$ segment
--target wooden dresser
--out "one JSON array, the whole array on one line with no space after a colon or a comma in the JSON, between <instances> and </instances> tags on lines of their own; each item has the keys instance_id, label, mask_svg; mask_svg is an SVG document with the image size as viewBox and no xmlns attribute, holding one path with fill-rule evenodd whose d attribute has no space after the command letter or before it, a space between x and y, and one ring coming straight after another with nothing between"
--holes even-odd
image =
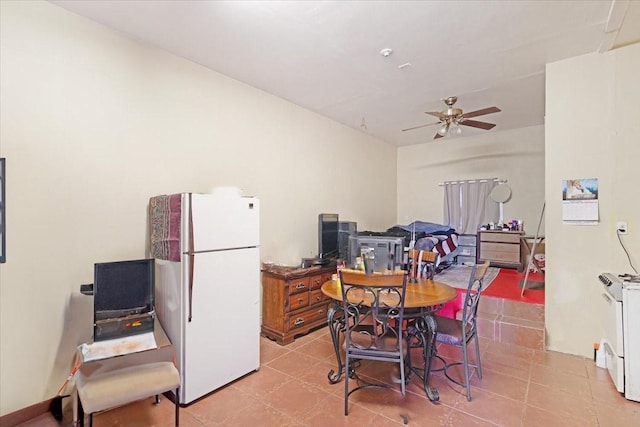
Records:
<instances>
[{"instance_id":1,"label":"wooden dresser","mask_svg":"<svg viewBox=\"0 0 640 427\"><path fill-rule=\"evenodd\" d=\"M488 259L493 266L516 268L520 271L524 270L521 258L521 237L525 233L517 231L506 231L491 230L487 231L478 231L477 262L481 263Z\"/></svg>"},{"instance_id":2,"label":"wooden dresser","mask_svg":"<svg viewBox=\"0 0 640 427\"><path fill-rule=\"evenodd\" d=\"M331 280L332 274L336 273L336 267L314 267L302 269L297 267L273 266L264 264L262 271L262 324L261 331L262 335L274 340L281 345L285 345L294 341L295 336L306 334L313 328L327 324L327 311L331 300L321 293L321 285L326 281Z\"/></svg>"}]
</instances>

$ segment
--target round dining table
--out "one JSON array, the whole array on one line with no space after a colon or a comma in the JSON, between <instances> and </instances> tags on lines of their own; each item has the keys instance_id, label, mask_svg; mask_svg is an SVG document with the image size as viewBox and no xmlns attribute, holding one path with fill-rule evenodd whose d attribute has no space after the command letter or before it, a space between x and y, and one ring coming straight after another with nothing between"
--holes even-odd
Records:
<instances>
[{"instance_id":1,"label":"round dining table","mask_svg":"<svg viewBox=\"0 0 640 427\"><path fill-rule=\"evenodd\" d=\"M421 279L414 283L408 281L405 296L405 309L410 308L421 308L438 306L452 300L456 297L457 293L455 288L446 284L429 279ZM339 280L329 280L322 284L321 290L324 295L338 302L342 302L342 293Z\"/></svg>"},{"instance_id":2,"label":"round dining table","mask_svg":"<svg viewBox=\"0 0 640 427\"><path fill-rule=\"evenodd\" d=\"M419 343L424 352L424 365L420 368L409 366L414 373L423 381L423 386L428 398L432 401L437 401L439 397L436 388L428 385L431 363L435 355L435 343L437 328L434 314L444 306L444 304L456 298L457 294L456 288L440 282L422 278L415 282L407 281L405 297L405 317L408 321L407 340L415 343ZM340 349L340 333L344 333L346 320L342 308L342 292L340 280L329 280L322 284L321 289L322 293L334 301L327 314L327 319L337 360L338 367L337 371L332 369L328 372L328 378L331 383L339 382L346 369L351 369L343 365Z\"/></svg>"}]
</instances>

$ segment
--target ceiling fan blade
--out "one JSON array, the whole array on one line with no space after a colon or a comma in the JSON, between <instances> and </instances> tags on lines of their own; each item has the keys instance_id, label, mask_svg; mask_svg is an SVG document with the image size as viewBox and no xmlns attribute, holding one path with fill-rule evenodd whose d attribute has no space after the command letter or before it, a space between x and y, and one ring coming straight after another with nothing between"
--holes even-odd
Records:
<instances>
[{"instance_id":1,"label":"ceiling fan blade","mask_svg":"<svg viewBox=\"0 0 640 427\"><path fill-rule=\"evenodd\" d=\"M425 112L425 114L428 114L439 118L442 119L448 116L440 112Z\"/></svg>"},{"instance_id":2,"label":"ceiling fan blade","mask_svg":"<svg viewBox=\"0 0 640 427\"><path fill-rule=\"evenodd\" d=\"M443 138L443 136L438 133L436 133L434 137L434 139Z\"/></svg>"},{"instance_id":3,"label":"ceiling fan blade","mask_svg":"<svg viewBox=\"0 0 640 427\"><path fill-rule=\"evenodd\" d=\"M466 113L464 113L459 117L463 118L466 118L475 117L488 114L496 113L501 111L500 109L494 106L495 107L490 107Z\"/></svg>"},{"instance_id":4,"label":"ceiling fan blade","mask_svg":"<svg viewBox=\"0 0 640 427\"><path fill-rule=\"evenodd\" d=\"M439 122L433 122L435 123L431 123L414 127L409 128L405 129L402 129L402 131L407 131L416 129L424 127L430 126L441 123Z\"/></svg>"},{"instance_id":5,"label":"ceiling fan blade","mask_svg":"<svg viewBox=\"0 0 640 427\"><path fill-rule=\"evenodd\" d=\"M467 126L484 129L485 130L489 130L496 126L496 125L491 123L483 122L472 120L463 120L465 121L461 121L457 124Z\"/></svg>"}]
</instances>

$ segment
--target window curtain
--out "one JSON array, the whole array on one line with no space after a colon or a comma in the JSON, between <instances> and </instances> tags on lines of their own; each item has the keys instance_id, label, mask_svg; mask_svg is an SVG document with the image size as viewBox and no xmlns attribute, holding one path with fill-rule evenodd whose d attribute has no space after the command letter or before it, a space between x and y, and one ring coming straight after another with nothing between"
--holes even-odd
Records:
<instances>
[{"instance_id":1,"label":"window curtain","mask_svg":"<svg viewBox=\"0 0 640 427\"><path fill-rule=\"evenodd\" d=\"M490 201L490 193L497 184L494 180L489 181L469 182L463 189L463 193L461 198L462 202L462 206L463 234L475 234L480 226L485 220L488 205Z\"/></svg>"},{"instance_id":2,"label":"window curtain","mask_svg":"<svg viewBox=\"0 0 640 427\"><path fill-rule=\"evenodd\" d=\"M444 182L444 213L443 217L444 219L443 223L448 226L457 230L460 230L462 225L461 218L461 205L460 201L461 187L460 183L456 182Z\"/></svg>"},{"instance_id":3,"label":"window curtain","mask_svg":"<svg viewBox=\"0 0 640 427\"><path fill-rule=\"evenodd\" d=\"M444 183L444 222L451 227L462 234L475 234L482 223L495 215L495 203L490 198L490 193L497 184L496 180L481 180L477 181L449 182Z\"/></svg>"}]
</instances>

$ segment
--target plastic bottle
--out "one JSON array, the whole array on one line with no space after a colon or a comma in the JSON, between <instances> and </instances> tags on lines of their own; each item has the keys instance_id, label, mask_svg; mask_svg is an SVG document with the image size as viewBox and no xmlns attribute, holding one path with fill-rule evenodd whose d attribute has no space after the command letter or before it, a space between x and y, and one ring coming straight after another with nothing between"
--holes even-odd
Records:
<instances>
[{"instance_id":1,"label":"plastic bottle","mask_svg":"<svg viewBox=\"0 0 640 427\"><path fill-rule=\"evenodd\" d=\"M597 366L601 368L606 368L605 353L604 344L605 342L603 338L600 342L598 347L596 351L596 359L595 361Z\"/></svg>"}]
</instances>

